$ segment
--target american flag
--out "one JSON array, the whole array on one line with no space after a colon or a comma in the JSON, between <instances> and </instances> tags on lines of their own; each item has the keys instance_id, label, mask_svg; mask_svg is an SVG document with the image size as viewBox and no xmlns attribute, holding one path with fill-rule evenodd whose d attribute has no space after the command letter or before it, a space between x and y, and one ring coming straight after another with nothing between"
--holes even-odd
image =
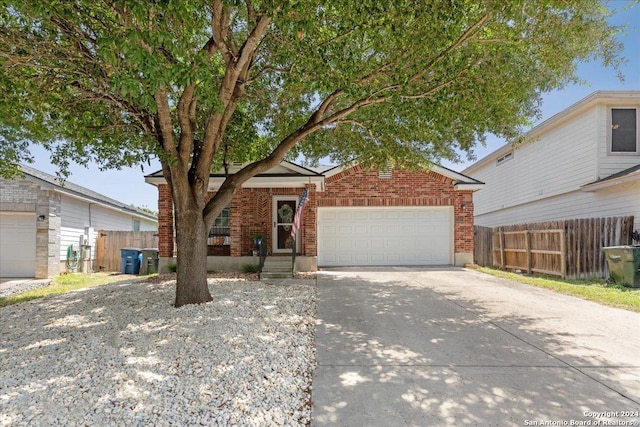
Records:
<instances>
[{"instance_id":1,"label":"american flag","mask_svg":"<svg viewBox=\"0 0 640 427\"><path fill-rule=\"evenodd\" d=\"M309 189L305 188L302 194L295 214L291 231L291 236L295 241L296 235L302 224L303 220L303 214L304 208L308 200L308 190Z\"/></svg>"}]
</instances>

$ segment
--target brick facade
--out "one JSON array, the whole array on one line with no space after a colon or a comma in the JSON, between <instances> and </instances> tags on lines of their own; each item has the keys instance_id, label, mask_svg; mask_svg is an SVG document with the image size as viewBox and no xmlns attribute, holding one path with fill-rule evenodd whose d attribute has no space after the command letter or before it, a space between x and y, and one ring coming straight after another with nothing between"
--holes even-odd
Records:
<instances>
[{"instance_id":1,"label":"brick facade","mask_svg":"<svg viewBox=\"0 0 640 427\"><path fill-rule=\"evenodd\" d=\"M159 197L158 202L158 215L159 257L172 257L174 253L174 229L173 206L171 191L167 184L160 184L158 188Z\"/></svg>"},{"instance_id":2,"label":"brick facade","mask_svg":"<svg viewBox=\"0 0 640 427\"><path fill-rule=\"evenodd\" d=\"M325 191L317 191L314 184L309 187L309 200L305 209L304 222L301 238L300 254L312 257L317 256L317 207L346 206L452 206L454 210L454 250L456 254L472 254L474 242L473 229L473 208L472 191L455 190L453 180L436 172L428 172L401 170L393 170L390 178L379 177L378 172L364 169L360 164L325 179ZM256 233L266 232L268 237L268 247L272 248L273 238L272 213L274 196L299 196L304 190L300 188L247 188L239 190L233 197L230 206L231 213L230 236L230 253L233 258L252 254L253 245L250 236ZM167 185L159 185L159 223L160 257L173 257L173 210L170 191Z\"/></svg>"},{"instance_id":3,"label":"brick facade","mask_svg":"<svg viewBox=\"0 0 640 427\"><path fill-rule=\"evenodd\" d=\"M235 194L231 204L231 219L232 223L231 240L231 256L250 255L253 248L250 236L257 233L267 233L267 244L270 250L273 246L273 233L272 218L274 196L300 196L304 189L300 188L253 188L249 189L243 189ZM309 193L309 202L305 208L303 228L299 234L300 238L300 254L308 256L316 256L316 235L315 186L311 186Z\"/></svg>"},{"instance_id":4,"label":"brick facade","mask_svg":"<svg viewBox=\"0 0 640 427\"><path fill-rule=\"evenodd\" d=\"M230 226L230 255L236 257L251 255L254 248L251 236L260 233L266 233L268 247L272 249L273 241L272 219L273 201L274 196L300 196L305 188L257 188L241 189L235 193L229 206L231 211ZM158 185L159 193L159 227L159 257L174 257L174 242L173 209L171 194L169 187L165 184ZM306 205L303 226L300 234L300 254L308 256L316 256L316 191L315 186L311 184L309 191L309 201ZM215 193L210 193L211 197Z\"/></svg>"}]
</instances>

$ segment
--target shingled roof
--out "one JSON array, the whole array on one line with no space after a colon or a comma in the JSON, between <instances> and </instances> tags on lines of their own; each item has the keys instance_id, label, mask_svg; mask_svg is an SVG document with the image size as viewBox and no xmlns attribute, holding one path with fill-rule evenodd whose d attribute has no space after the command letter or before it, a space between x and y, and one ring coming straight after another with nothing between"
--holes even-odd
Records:
<instances>
[{"instance_id":1,"label":"shingled roof","mask_svg":"<svg viewBox=\"0 0 640 427\"><path fill-rule=\"evenodd\" d=\"M45 183L53 187L53 189L63 193L88 199L116 209L122 211L137 215L152 220L157 221L157 217L147 212L124 203L108 197L89 189L73 183L69 181L63 181L57 177L25 165L21 165L22 172L28 177L34 178L41 183Z\"/></svg>"}]
</instances>

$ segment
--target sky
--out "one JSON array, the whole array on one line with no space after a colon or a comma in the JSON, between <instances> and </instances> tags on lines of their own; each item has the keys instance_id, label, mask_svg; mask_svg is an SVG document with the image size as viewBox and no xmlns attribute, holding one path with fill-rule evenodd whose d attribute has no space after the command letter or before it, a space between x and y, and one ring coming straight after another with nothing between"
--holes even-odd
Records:
<instances>
[{"instance_id":1,"label":"sky","mask_svg":"<svg viewBox=\"0 0 640 427\"><path fill-rule=\"evenodd\" d=\"M640 5L635 5L632 9L618 12L609 21L615 25L628 25L626 32L620 39L624 46L623 55L627 61L621 68L625 81L620 81L614 69L604 67L598 62L583 63L578 66L577 76L588 83L583 85L570 85L560 90L544 94L541 109L541 117L535 121L533 125L545 120L567 108L597 90L640 90ZM82 186L127 204L148 208L157 211L157 202L158 196L156 187L144 182L144 176L160 169L160 162L152 161L150 166L146 165L117 170L100 171L95 164L91 164L86 168L71 162L68 181ZM56 175L57 167L51 164L49 153L41 147L34 147L30 149L35 161L30 166L47 173ZM489 135L485 146L477 146L474 151L477 161L504 145L505 141ZM442 166L458 171L462 171L474 162L465 160L461 163L442 162ZM610 2L610 8L620 10L627 4L627 0L614 0Z\"/></svg>"}]
</instances>

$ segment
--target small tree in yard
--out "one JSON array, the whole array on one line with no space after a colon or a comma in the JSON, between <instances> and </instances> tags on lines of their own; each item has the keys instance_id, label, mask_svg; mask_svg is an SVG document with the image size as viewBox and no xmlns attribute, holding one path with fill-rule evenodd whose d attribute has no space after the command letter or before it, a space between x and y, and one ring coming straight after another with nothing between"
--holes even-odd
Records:
<instances>
[{"instance_id":1,"label":"small tree in yard","mask_svg":"<svg viewBox=\"0 0 640 427\"><path fill-rule=\"evenodd\" d=\"M285 156L303 154L314 160L330 155L337 162L357 158L379 165L391 159L403 165L457 158L459 152L472 152L473 145L489 132L512 139L537 111L540 94L575 80L576 61L598 58L611 65L621 50L615 38L619 29L607 24L608 9L597 0L430 0L354 0L317 1L301 0L110 0L5 0L0 5L0 141L0 167L6 176L16 172L18 162L29 160L28 143L40 143L51 151L53 160L64 170L70 160L83 164L92 159L107 169L136 164L157 155L173 197L178 251L176 306L211 301L206 281L206 231L245 181L279 163ZM251 162L240 171L228 176L213 199L206 199L210 170L234 160Z\"/></svg>"}]
</instances>

